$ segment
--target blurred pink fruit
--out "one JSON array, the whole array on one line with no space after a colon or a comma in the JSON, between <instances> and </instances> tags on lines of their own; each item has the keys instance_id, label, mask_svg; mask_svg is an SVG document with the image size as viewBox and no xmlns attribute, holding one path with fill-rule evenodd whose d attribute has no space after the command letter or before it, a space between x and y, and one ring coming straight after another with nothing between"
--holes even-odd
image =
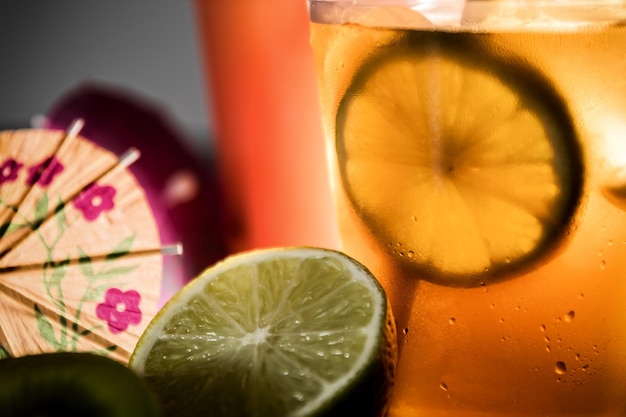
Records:
<instances>
[{"instance_id":1,"label":"blurred pink fruit","mask_svg":"<svg viewBox=\"0 0 626 417\"><path fill-rule=\"evenodd\" d=\"M100 146L118 155L133 147L141 152L141 158L130 166L130 170L144 189L160 231L162 245L181 243L183 247L183 256L165 256L163 286L160 304L164 303L176 291L205 268L226 255L222 237L219 189L213 163L191 153L182 141L181 136L164 110L156 103L122 88L101 85L97 83L87 83L69 91L55 103L38 127L66 130L77 119L84 119L84 125L80 134Z\"/></svg>"}]
</instances>

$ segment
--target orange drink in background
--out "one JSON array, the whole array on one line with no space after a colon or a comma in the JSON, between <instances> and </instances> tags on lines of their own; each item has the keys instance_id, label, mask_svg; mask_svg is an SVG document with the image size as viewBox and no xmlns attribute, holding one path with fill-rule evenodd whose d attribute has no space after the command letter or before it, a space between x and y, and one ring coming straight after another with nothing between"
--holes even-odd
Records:
<instances>
[{"instance_id":1,"label":"orange drink in background","mask_svg":"<svg viewBox=\"0 0 626 417\"><path fill-rule=\"evenodd\" d=\"M384 285L398 321L400 357L390 416L411 416L618 416L626 414L626 80L626 2L616 1L454 1L396 0L338 1L310 0L309 9L326 141L343 251L368 266Z\"/></svg>"},{"instance_id":2,"label":"orange drink in background","mask_svg":"<svg viewBox=\"0 0 626 417\"><path fill-rule=\"evenodd\" d=\"M335 216L325 166L324 146L312 51L310 47L307 10L304 2L289 0L273 0L271 4L262 0L195 0L194 4L207 88L215 128L214 143L224 191L224 203L228 223L226 233L231 252L260 247L287 245L337 246Z\"/></svg>"}]
</instances>

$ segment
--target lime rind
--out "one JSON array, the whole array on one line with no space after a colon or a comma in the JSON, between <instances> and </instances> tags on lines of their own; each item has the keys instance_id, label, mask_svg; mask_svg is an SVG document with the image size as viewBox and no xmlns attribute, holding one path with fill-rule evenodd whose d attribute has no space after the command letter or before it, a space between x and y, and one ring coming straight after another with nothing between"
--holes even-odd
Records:
<instances>
[{"instance_id":1,"label":"lime rind","mask_svg":"<svg viewBox=\"0 0 626 417\"><path fill-rule=\"evenodd\" d=\"M179 401L176 407L192 409L202 405L191 400L197 397L220 408L214 415L233 415L234 410L242 410L242 415L307 416L328 408L352 386L372 363L379 361L381 340L386 330L387 305L382 288L363 266L334 251L308 248L285 250L261 250L231 257L207 270L175 296L165 305L145 331L130 361L131 366L161 391L173 390L183 392L189 403Z\"/></svg>"},{"instance_id":2,"label":"lime rind","mask_svg":"<svg viewBox=\"0 0 626 417\"><path fill-rule=\"evenodd\" d=\"M64 351L3 358L0 362L0 407L2 416L98 416L121 417L135 416L148 417L159 417L163 415L158 399L145 382L123 364L109 357L85 352L68 352Z\"/></svg>"},{"instance_id":3,"label":"lime rind","mask_svg":"<svg viewBox=\"0 0 626 417\"><path fill-rule=\"evenodd\" d=\"M478 35L414 31L379 48L356 72L339 105L336 118L336 151L340 178L349 201L379 246L379 250L392 250L402 264L416 272L422 278L446 285L471 286L512 276L543 258L562 241L578 207L583 185L583 160L573 121L563 100L540 72L510 55L488 50L486 38ZM359 178L368 178L364 185Z\"/></svg>"}]
</instances>

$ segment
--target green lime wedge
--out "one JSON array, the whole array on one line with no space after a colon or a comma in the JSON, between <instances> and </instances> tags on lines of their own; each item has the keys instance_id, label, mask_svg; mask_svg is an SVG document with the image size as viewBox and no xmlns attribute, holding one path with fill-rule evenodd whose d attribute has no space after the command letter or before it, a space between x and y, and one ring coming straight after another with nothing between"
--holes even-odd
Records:
<instances>
[{"instance_id":1,"label":"green lime wedge","mask_svg":"<svg viewBox=\"0 0 626 417\"><path fill-rule=\"evenodd\" d=\"M395 370L397 353L395 326L385 293L372 274L359 263L340 252L313 248L277 248L242 253L228 258L208 269L174 296L153 319L140 339L128 365L145 378L162 399L166 413L181 416L282 416L345 415L374 416L384 414Z\"/></svg>"}]
</instances>

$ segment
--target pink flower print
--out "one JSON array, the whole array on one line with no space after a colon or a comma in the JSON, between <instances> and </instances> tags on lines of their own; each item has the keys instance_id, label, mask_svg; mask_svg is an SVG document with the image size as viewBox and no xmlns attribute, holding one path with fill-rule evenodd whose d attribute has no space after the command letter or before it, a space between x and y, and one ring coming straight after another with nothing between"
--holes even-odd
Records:
<instances>
[{"instance_id":1,"label":"pink flower print","mask_svg":"<svg viewBox=\"0 0 626 417\"><path fill-rule=\"evenodd\" d=\"M5 183L3 182L13 181L17 179L19 170L23 167L23 164L13 159L7 159L0 167L0 184Z\"/></svg>"},{"instance_id":2,"label":"pink flower print","mask_svg":"<svg viewBox=\"0 0 626 417\"><path fill-rule=\"evenodd\" d=\"M107 322L109 330L114 334L118 334L126 330L129 325L133 324L135 325L141 323L142 314L139 307L140 295L137 291L131 290L124 292L117 288L109 288L105 294L105 300L96 306L96 314L98 318Z\"/></svg>"},{"instance_id":3,"label":"pink flower print","mask_svg":"<svg viewBox=\"0 0 626 417\"><path fill-rule=\"evenodd\" d=\"M46 159L40 163L32 166L29 169L29 175L26 183L31 186L36 184L45 187L51 184L55 176L61 173L65 168L55 155Z\"/></svg>"},{"instance_id":4,"label":"pink flower print","mask_svg":"<svg viewBox=\"0 0 626 417\"><path fill-rule=\"evenodd\" d=\"M87 187L74 199L73 203L74 207L82 212L85 219L90 222L96 220L103 211L108 211L114 209L114 198L116 194L116 188L107 185L103 186L93 183Z\"/></svg>"}]
</instances>

